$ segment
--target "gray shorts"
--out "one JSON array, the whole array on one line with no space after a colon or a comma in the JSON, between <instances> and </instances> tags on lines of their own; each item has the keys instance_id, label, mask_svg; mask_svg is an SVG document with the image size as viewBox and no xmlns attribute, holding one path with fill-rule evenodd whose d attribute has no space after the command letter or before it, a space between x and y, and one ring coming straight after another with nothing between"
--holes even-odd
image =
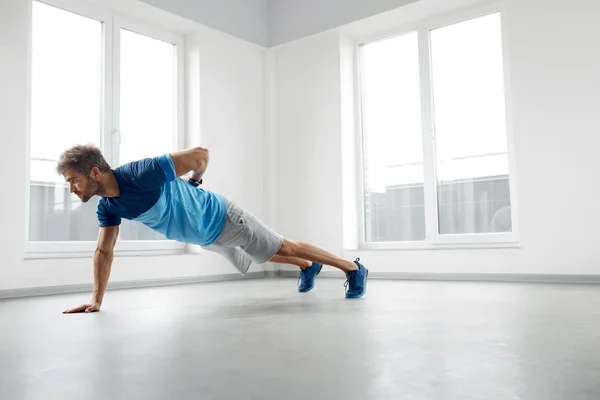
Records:
<instances>
[{"instance_id":1,"label":"gray shorts","mask_svg":"<svg viewBox=\"0 0 600 400\"><path fill-rule=\"evenodd\" d=\"M283 242L283 236L277 233L266 225L252 214L245 210L236 203L225 197L227 208L227 216L225 225L220 235L211 245L204 247L207 250L215 252L229 260L242 275L246 274L252 262L259 264L263 264L270 260L279 250Z\"/></svg>"}]
</instances>

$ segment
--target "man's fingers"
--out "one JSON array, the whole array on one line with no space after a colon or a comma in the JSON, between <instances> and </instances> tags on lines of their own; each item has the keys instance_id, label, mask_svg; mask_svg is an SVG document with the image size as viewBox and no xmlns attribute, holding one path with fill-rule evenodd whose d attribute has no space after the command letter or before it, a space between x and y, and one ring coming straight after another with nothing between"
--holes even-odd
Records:
<instances>
[{"instance_id":1,"label":"man's fingers","mask_svg":"<svg viewBox=\"0 0 600 400\"><path fill-rule=\"evenodd\" d=\"M75 313L79 313L84 311L90 306L88 305L83 305L81 306L67 310L62 313L66 314Z\"/></svg>"}]
</instances>

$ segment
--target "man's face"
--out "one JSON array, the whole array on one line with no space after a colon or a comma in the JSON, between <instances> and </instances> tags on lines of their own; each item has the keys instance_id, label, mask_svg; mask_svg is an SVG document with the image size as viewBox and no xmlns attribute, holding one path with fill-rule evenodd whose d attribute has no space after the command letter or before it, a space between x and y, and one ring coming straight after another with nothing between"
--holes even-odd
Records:
<instances>
[{"instance_id":1,"label":"man's face","mask_svg":"<svg viewBox=\"0 0 600 400\"><path fill-rule=\"evenodd\" d=\"M90 200L90 198L97 194L99 187L99 183L92 178L91 176L87 176L79 172L69 169L63 175L66 181L70 186L70 192L76 194L80 198L83 203L85 203Z\"/></svg>"}]
</instances>

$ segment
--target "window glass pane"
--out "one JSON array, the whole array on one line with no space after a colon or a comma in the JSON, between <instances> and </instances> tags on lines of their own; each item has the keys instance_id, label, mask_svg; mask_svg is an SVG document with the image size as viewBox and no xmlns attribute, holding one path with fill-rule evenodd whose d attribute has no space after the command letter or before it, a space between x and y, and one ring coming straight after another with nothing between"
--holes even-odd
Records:
<instances>
[{"instance_id":1,"label":"window glass pane","mask_svg":"<svg viewBox=\"0 0 600 400\"><path fill-rule=\"evenodd\" d=\"M120 150L120 164L148 157L153 157L174 151L175 127L175 98L176 94L175 75L175 45L122 29L121 34L121 66L120 129L122 134Z\"/></svg>"},{"instance_id":2,"label":"window glass pane","mask_svg":"<svg viewBox=\"0 0 600 400\"><path fill-rule=\"evenodd\" d=\"M363 141L365 185L365 230L367 242L407 241L420 241L425 239L425 228L423 184L423 158L418 51L418 37L416 32L368 44L362 46L363 86L362 97L363 119Z\"/></svg>"},{"instance_id":3,"label":"window glass pane","mask_svg":"<svg viewBox=\"0 0 600 400\"><path fill-rule=\"evenodd\" d=\"M54 172L55 162L63 150L77 143L101 144L102 112L102 23L97 21L37 2L33 2L32 17L32 66L30 196L30 241L79 240L95 240L97 236L97 225L94 200L83 206L76 196L71 195L62 177Z\"/></svg>"},{"instance_id":4,"label":"window glass pane","mask_svg":"<svg viewBox=\"0 0 600 400\"><path fill-rule=\"evenodd\" d=\"M500 14L494 14L431 31L432 80L433 84L436 145L436 165L439 219L439 234L459 234L507 232L512 230L510 205L507 146L501 25Z\"/></svg>"},{"instance_id":5,"label":"window glass pane","mask_svg":"<svg viewBox=\"0 0 600 400\"><path fill-rule=\"evenodd\" d=\"M175 45L123 29L121 33L120 126L121 133L120 164L156 156L174 151L175 129L175 109L176 83ZM166 240L163 236L138 223L123 220L121 236L122 240Z\"/></svg>"}]
</instances>

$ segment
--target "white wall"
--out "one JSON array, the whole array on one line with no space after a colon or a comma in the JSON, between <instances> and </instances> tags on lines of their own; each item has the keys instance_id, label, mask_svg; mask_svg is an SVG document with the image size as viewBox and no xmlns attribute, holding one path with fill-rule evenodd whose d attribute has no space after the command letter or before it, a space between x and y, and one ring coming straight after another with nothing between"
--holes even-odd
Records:
<instances>
[{"instance_id":1,"label":"white wall","mask_svg":"<svg viewBox=\"0 0 600 400\"><path fill-rule=\"evenodd\" d=\"M267 46L267 0L196 0L192 1L186 0L142 0L147 3L192 20L204 25L263 46Z\"/></svg>"},{"instance_id":2,"label":"white wall","mask_svg":"<svg viewBox=\"0 0 600 400\"><path fill-rule=\"evenodd\" d=\"M201 78L199 95L195 104L199 116L188 134L188 141L203 144L211 150L212 162L206 174L206 188L224 192L258 215L263 215L262 156L263 122L263 74L264 50L260 47L197 25L197 33L190 36L189 41L192 52L200 56L196 67ZM0 233L0 290L7 289L88 283L92 282L92 257L81 259L25 260L24 248L27 178L25 170L26 162L26 140L28 99L28 48L30 17L29 2L22 0L3 0L0 4L0 116L0 177L4 183L0 219L2 226ZM115 258L111 281L117 281L174 278L207 275L237 273L237 271L218 255L207 252L201 255ZM263 271L260 267L253 266L252 271Z\"/></svg>"},{"instance_id":3,"label":"white wall","mask_svg":"<svg viewBox=\"0 0 600 400\"><path fill-rule=\"evenodd\" d=\"M200 65L199 77L200 99L200 144L211 151L210 165L204 177L204 187L226 195L260 218L265 216L263 200L265 188L263 183L264 135L264 79L265 49L259 46L247 43L211 29L201 29L188 40L190 47L198 46Z\"/></svg>"},{"instance_id":4,"label":"white wall","mask_svg":"<svg viewBox=\"0 0 600 400\"><path fill-rule=\"evenodd\" d=\"M418 0L301 0L270 0L268 6L268 40L269 46L275 46L324 31L408 4Z\"/></svg>"},{"instance_id":5,"label":"white wall","mask_svg":"<svg viewBox=\"0 0 600 400\"><path fill-rule=\"evenodd\" d=\"M277 172L280 184L276 213L277 227L285 234L301 240L308 240L347 258L360 256L372 272L428 273L600 274L600 248L597 234L600 223L597 201L600 191L596 182L600 164L598 153L600 146L600 55L597 50L600 27L596 20L600 12L600 3L592 0L574 0L570 2L535 0L509 0L505 27L509 40L510 88L513 100L520 236L521 249L406 251L360 251L344 250L344 220L341 208L347 195L340 184L342 180L343 112L340 83L344 66L340 59L340 46L347 42L347 35L363 34L379 29L383 32L413 15L424 15L439 7L450 7L474 2L466 0L422 0L394 11L269 50L274 65L273 78L276 83L275 113L278 157Z\"/></svg>"},{"instance_id":6,"label":"white wall","mask_svg":"<svg viewBox=\"0 0 600 400\"><path fill-rule=\"evenodd\" d=\"M274 107L273 125L276 141L274 154L276 197L275 227L281 234L292 239L314 242L329 249L340 250L342 246L342 215L340 194L342 189L340 133L341 129L340 110L340 79L338 37L336 33L331 32L274 50L272 71L275 89L271 103Z\"/></svg>"}]
</instances>

